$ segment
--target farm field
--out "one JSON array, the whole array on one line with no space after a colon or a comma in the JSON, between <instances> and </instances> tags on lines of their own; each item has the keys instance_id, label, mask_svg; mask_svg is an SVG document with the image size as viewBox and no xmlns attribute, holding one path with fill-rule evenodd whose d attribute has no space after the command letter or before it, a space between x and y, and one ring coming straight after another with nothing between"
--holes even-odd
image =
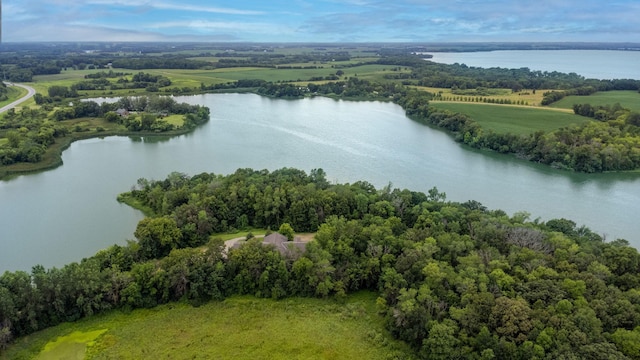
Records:
<instances>
[{"instance_id":1,"label":"farm field","mask_svg":"<svg viewBox=\"0 0 640 360\"><path fill-rule=\"evenodd\" d=\"M492 130L497 133L511 133L519 135L523 135L535 132L541 130L546 132L550 131L573 124L581 124L590 121L588 118L579 116L572 113L562 112L554 110L520 106L497 105L493 104L440 102L435 101L430 103L435 107L461 113L467 114L485 129Z\"/></svg>"},{"instance_id":2,"label":"farm field","mask_svg":"<svg viewBox=\"0 0 640 360\"><path fill-rule=\"evenodd\" d=\"M272 82L299 81L305 81L313 77L322 77L335 74L337 70L342 70L345 76L357 76L366 79L382 79L385 73L391 73L391 66L385 65L362 65L360 66L339 69L328 67L312 69L283 69L251 67L229 68L216 69L211 71L195 70L167 70L157 71L149 70L148 73L154 73L161 74L168 77L175 82L175 85L180 86L180 81L191 79L201 81L205 83L229 82L244 79L260 79ZM312 63L305 66L314 66ZM298 64L294 66L304 66Z\"/></svg>"},{"instance_id":3,"label":"farm field","mask_svg":"<svg viewBox=\"0 0 640 360\"><path fill-rule=\"evenodd\" d=\"M156 69L141 70L111 69L115 72L121 72L129 74L135 74L139 72L143 72L155 75L161 75L170 79L172 83L168 88L192 88L199 89L201 84L209 85L236 81L242 79L260 79L270 82L295 82L307 84L312 77L324 77L335 74L339 69L344 72L341 78L355 76L361 79L365 79L373 81L384 81L384 74L404 72L409 72L409 69L393 71L393 66L385 65L365 65L342 68L332 68L330 64L319 64L307 63L305 64L286 64L278 66L316 66L320 68L310 69L285 69L254 67L237 67L206 70ZM67 87L84 80L84 76L88 74L107 70L64 70L60 74L35 76L32 85L39 93L46 95L49 87L54 85ZM122 89L120 90L82 90L78 92L84 96L101 96L105 95L120 96L143 92L143 90ZM113 83L118 79L110 79ZM166 88L161 88L161 92Z\"/></svg>"},{"instance_id":4,"label":"farm field","mask_svg":"<svg viewBox=\"0 0 640 360\"><path fill-rule=\"evenodd\" d=\"M197 308L186 304L170 304L151 309L136 310L129 313L115 312L61 325L30 335L8 349L1 359L25 359L35 356L40 359L77 358L104 359L131 359L154 358L189 359L196 358L245 359L386 359L395 351L405 354L408 349L405 345L392 339L384 328L382 319L375 311L375 293L361 292L348 297L344 304L339 304L332 300L294 298L277 301L246 296L230 298L221 302L210 302Z\"/></svg>"},{"instance_id":5,"label":"farm field","mask_svg":"<svg viewBox=\"0 0 640 360\"><path fill-rule=\"evenodd\" d=\"M587 96L568 96L550 105L550 107L559 108L572 109L574 104L583 104L588 103L594 106L613 105L618 102L623 108L627 108L634 111L640 111L640 92L636 91L609 91L605 92L600 92Z\"/></svg>"},{"instance_id":6,"label":"farm field","mask_svg":"<svg viewBox=\"0 0 640 360\"><path fill-rule=\"evenodd\" d=\"M453 98L475 98L479 97L488 99L501 100L509 100L513 103L524 101L528 106L541 106L543 95L547 90L537 90L535 93L531 90L524 90L520 92L513 92L509 89L485 89L483 90L490 94L486 95L475 94L479 91L473 89L467 90L458 90L462 93L454 93L450 88L439 88L418 86L414 86L414 88L426 91L435 94L441 94L442 97Z\"/></svg>"}]
</instances>

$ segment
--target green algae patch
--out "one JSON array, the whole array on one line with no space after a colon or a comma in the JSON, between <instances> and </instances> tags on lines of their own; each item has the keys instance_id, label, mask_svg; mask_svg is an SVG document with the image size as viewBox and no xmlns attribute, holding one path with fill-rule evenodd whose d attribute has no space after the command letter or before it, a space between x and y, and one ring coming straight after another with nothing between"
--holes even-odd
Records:
<instances>
[{"instance_id":1,"label":"green algae patch","mask_svg":"<svg viewBox=\"0 0 640 360\"><path fill-rule=\"evenodd\" d=\"M108 329L103 329L86 332L75 331L67 336L58 337L56 340L47 343L41 353L35 358L39 360L77 359L81 360L85 358L87 348L95 344L95 340Z\"/></svg>"}]
</instances>

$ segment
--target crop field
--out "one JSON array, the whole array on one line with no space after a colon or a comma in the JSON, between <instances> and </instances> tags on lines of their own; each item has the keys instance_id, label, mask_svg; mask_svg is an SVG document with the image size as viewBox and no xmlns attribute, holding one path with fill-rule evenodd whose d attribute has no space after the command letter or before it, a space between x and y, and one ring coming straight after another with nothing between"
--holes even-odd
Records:
<instances>
[{"instance_id":1,"label":"crop field","mask_svg":"<svg viewBox=\"0 0 640 360\"><path fill-rule=\"evenodd\" d=\"M594 106L613 105L618 102L623 108L627 108L636 111L640 111L640 92L636 91L608 91L606 92L600 92L587 96L568 96L550 105L550 107L572 109L574 104L583 104L588 103Z\"/></svg>"},{"instance_id":2,"label":"crop field","mask_svg":"<svg viewBox=\"0 0 640 360\"><path fill-rule=\"evenodd\" d=\"M497 100L510 100L514 103L523 101L530 106L541 106L542 94L549 90L537 90L534 94L532 90L524 90L520 92L512 92L511 89L484 89L491 94L487 95L479 95L476 90L466 90L462 93L454 94L450 88L439 88L416 86L414 88L430 92L431 93L436 94L440 93L443 97L454 98L474 98L478 97Z\"/></svg>"},{"instance_id":3,"label":"crop field","mask_svg":"<svg viewBox=\"0 0 640 360\"><path fill-rule=\"evenodd\" d=\"M587 118L565 112L548 109L519 106L498 105L478 103L431 102L432 105L438 108L445 109L466 114L468 115L484 128L499 133L527 134L542 130L546 132L550 131L573 124L579 124L591 121Z\"/></svg>"},{"instance_id":4,"label":"crop field","mask_svg":"<svg viewBox=\"0 0 640 360\"><path fill-rule=\"evenodd\" d=\"M407 346L392 339L384 328L382 319L375 311L375 294L363 292L348 297L346 303L339 304L332 300L297 298L276 301L245 296L231 298L221 302L210 302L199 307L194 307L184 304L170 304L150 309L135 310L129 313L114 312L89 318L73 323L67 323L30 335L8 349L0 359L23 359L35 357L41 359L77 358L106 359L151 359L155 358L188 359L198 358L239 359L376 359L393 358L393 352L407 353Z\"/></svg>"}]
</instances>

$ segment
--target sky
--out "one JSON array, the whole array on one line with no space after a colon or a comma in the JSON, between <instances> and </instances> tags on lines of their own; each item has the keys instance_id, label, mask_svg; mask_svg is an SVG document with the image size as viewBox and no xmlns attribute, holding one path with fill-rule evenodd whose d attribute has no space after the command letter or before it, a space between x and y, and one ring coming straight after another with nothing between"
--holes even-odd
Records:
<instances>
[{"instance_id":1,"label":"sky","mask_svg":"<svg viewBox=\"0 0 640 360\"><path fill-rule=\"evenodd\" d=\"M79 41L172 41L237 42L478 42L487 41L506 42L519 41L564 42L640 42L640 0L384 0L242 0L230 1L176 0L2 0L2 42Z\"/></svg>"}]
</instances>

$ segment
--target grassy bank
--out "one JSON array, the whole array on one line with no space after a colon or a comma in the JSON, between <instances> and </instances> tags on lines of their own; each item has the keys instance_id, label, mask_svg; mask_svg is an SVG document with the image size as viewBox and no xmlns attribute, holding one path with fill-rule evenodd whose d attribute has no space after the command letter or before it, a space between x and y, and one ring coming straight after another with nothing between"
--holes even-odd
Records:
<instances>
[{"instance_id":1,"label":"grassy bank","mask_svg":"<svg viewBox=\"0 0 640 360\"><path fill-rule=\"evenodd\" d=\"M393 340L383 326L383 319L375 312L375 293L362 292L348 297L343 305L330 300L295 298L278 301L248 297L234 297L221 302L211 302L198 307L182 304L171 304L151 309L138 310L128 313L114 312L51 328L20 339L2 355L0 359L48 359L71 358L108 359L139 359L160 358L183 359L203 358L234 359L369 359L408 358L409 351L405 344Z\"/></svg>"},{"instance_id":2,"label":"grassy bank","mask_svg":"<svg viewBox=\"0 0 640 360\"><path fill-rule=\"evenodd\" d=\"M28 91L26 89L16 86L11 86L7 87L7 93L8 99L3 101L0 101L0 107L3 107L27 95Z\"/></svg>"}]
</instances>

